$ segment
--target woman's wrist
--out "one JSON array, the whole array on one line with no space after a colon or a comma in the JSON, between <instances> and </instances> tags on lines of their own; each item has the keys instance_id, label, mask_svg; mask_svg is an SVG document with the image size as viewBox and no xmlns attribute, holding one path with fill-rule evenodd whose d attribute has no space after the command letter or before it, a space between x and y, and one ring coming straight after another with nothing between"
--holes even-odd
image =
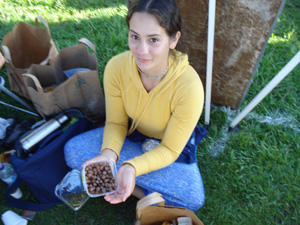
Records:
<instances>
[{"instance_id":1,"label":"woman's wrist","mask_svg":"<svg viewBox=\"0 0 300 225\"><path fill-rule=\"evenodd\" d=\"M128 163L124 163L122 166L125 170L134 175L135 178L136 175L136 171L134 166Z\"/></svg>"},{"instance_id":2,"label":"woman's wrist","mask_svg":"<svg viewBox=\"0 0 300 225\"><path fill-rule=\"evenodd\" d=\"M106 148L107 149L104 149L101 151L101 155L103 155L111 159L115 162L117 161L118 157L118 156L113 150Z\"/></svg>"}]
</instances>

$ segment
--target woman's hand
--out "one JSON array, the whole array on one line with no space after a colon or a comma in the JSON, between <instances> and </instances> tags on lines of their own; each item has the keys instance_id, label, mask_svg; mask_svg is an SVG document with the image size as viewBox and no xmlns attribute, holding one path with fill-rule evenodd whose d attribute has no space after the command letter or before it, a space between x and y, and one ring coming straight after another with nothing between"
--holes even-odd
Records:
<instances>
[{"instance_id":1,"label":"woman's hand","mask_svg":"<svg viewBox=\"0 0 300 225\"><path fill-rule=\"evenodd\" d=\"M126 165L121 166L117 174L117 179L119 186L118 191L114 193L107 195L104 197L106 201L110 202L112 204L116 204L122 202L124 202L132 193L135 187L135 181L136 173L135 169L132 165L128 164L124 164Z\"/></svg>"},{"instance_id":2,"label":"woman's hand","mask_svg":"<svg viewBox=\"0 0 300 225\"><path fill-rule=\"evenodd\" d=\"M98 156L86 161L81 167L83 168L83 167L89 163L95 162L101 160L105 160L110 159L114 161L115 163L117 159L117 157L118 157L116 153L110 149L104 149L103 151L102 149L101 155Z\"/></svg>"}]
</instances>

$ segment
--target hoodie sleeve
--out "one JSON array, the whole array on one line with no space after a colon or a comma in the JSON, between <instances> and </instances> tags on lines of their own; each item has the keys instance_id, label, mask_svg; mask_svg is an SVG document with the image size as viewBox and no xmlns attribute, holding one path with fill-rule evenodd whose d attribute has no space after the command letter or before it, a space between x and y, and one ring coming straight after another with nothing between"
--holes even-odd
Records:
<instances>
[{"instance_id":1,"label":"hoodie sleeve","mask_svg":"<svg viewBox=\"0 0 300 225\"><path fill-rule=\"evenodd\" d=\"M103 138L102 150L108 148L112 150L119 156L126 134L127 134L128 118L123 104L121 91L122 87L122 70L120 65L124 64L125 59L121 56L116 57L112 58L107 64L105 69L103 81L104 83L104 87L106 110L106 119Z\"/></svg>"}]
</instances>

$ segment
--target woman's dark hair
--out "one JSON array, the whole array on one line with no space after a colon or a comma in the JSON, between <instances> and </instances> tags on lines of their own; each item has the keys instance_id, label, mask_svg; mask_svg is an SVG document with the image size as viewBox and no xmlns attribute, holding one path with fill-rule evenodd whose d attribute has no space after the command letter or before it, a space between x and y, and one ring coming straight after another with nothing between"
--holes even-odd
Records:
<instances>
[{"instance_id":1,"label":"woman's dark hair","mask_svg":"<svg viewBox=\"0 0 300 225\"><path fill-rule=\"evenodd\" d=\"M176 0L130 0L129 8L127 18L126 16L126 21L129 28L129 23L132 16L135 12L145 12L150 14L154 16L158 19L160 26L164 27L170 37L174 37L178 31L181 31L181 18L180 14L179 9L175 1Z\"/></svg>"}]
</instances>

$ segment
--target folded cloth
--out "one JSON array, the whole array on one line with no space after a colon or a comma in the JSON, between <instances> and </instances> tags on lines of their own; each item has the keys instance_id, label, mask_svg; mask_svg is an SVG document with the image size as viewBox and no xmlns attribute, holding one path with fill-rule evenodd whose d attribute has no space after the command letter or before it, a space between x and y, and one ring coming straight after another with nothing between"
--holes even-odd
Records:
<instances>
[{"instance_id":1,"label":"folded cloth","mask_svg":"<svg viewBox=\"0 0 300 225\"><path fill-rule=\"evenodd\" d=\"M6 119L2 118L0 118L0 140L4 138L6 133L6 128L10 125L8 121Z\"/></svg>"},{"instance_id":2,"label":"folded cloth","mask_svg":"<svg viewBox=\"0 0 300 225\"><path fill-rule=\"evenodd\" d=\"M75 68L73 69L66 70L65 69L64 74L69 78L75 74L76 72L81 71L90 71L90 69L84 68Z\"/></svg>"},{"instance_id":3,"label":"folded cloth","mask_svg":"<svg viewBox=\"0 0 300 225\"><path fill-rule=\"evenodd\" d=\"M6 135L7 131L8 128L9 130L9 127L13 127L19 122L17 117L15 115L11 115L5 119L4 118L0 118L0 140L4 139Z\"/></svg>"},{"instance_id":4,"label":"folded cloth","mask_svg":"<svg viewBox=\"0 0 300 225\"><path fill-rule=\"evenodd\" d=\"M15 143L19 137L30 130L31 130L31 127L35 122L31 117L20 122L18 122L15 124L11 125L7 127L5 136L3 140L1 140L0 145L1 148L5 148L8 149L14 147Z\"/></svg>"},{"instance_id":5,"label":"folded cloth","mask_svg":"<svg viewBox=\"0 0 300 225\"><path fill-rule=\"evenodd\" d=\"M90 71L90 69L84 68L73 68L75 69L71 69L63 71L67 78L70 78L71 77L79 71ZM54 90L58 85L56 84L55 84L48 86L44 86L43 88L44 92L50 92Z\"/></svg>"}]
</instances>

